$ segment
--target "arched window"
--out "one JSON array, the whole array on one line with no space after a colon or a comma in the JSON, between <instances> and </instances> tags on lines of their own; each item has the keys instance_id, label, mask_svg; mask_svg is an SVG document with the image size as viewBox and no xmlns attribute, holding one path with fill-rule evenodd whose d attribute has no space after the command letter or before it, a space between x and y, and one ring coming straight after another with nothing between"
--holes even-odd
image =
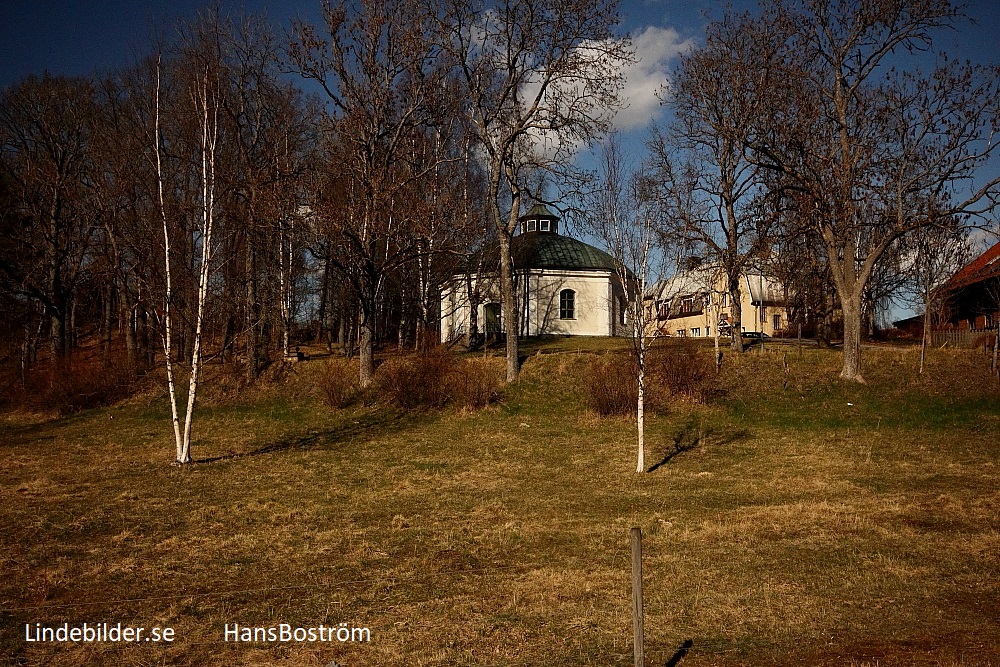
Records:
<instances>
[{"instance_id":1,"label":"arched window","mask_svg":"<svg viewBox=\"0 0 1000 667\"><path fill-rule=\"evenodd\" d=\"M575 319L575 292L570 289L565 289L560 292L560 319Z\"/></svg>"}]
</instances>

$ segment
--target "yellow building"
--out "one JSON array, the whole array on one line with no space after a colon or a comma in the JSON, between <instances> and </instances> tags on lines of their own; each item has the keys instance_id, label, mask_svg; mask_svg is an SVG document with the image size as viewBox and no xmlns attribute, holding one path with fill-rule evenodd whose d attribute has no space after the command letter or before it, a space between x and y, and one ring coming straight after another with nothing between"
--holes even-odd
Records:
<instances>
[{"instance_id":1,"label":"yellow building","mask_svg":"<svg viewBox=\"0 0 1000 667\"><path fill-rule=\"evenodd\" d=\"M733 305L727 291L725 274L716 266L705 266L680 273L669 279L655 283L646 293L645 301L648 308L653 309L649 319L660 335L683 337L714 337L717 328L719 336L730 336L733 319ZM790 326L783 287L774 280L758 272L741 275L741 327L743 332L762 332L770 336L782 336Z\"/></svg>"}]
</instances>

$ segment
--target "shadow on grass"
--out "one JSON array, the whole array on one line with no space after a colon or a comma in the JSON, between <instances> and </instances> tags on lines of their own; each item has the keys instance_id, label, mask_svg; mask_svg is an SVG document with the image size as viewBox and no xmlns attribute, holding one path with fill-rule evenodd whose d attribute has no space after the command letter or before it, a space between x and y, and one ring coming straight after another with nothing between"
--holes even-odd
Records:
<instances>
[{"instance_id":1,"label":"shadow on grass","mask_svg":"<svg viewBox=\"0 0 1000 667\"><path fill-rule=\"evenodd\" d=\"M665 667L676 667L687 654L693 645L693 641L690 639L684 641L671 658L665 663Z\"/></svg>"},{"instance_id":2,"label":"shadow on grass","mask_svg":"<svg viewBox=\"0 0 1000 667\"><path fill-rule=\"evenodd\" d=\"M323 431L311 431L305 434L294 434L245 452L232 452L222 455L199 459L195 459L194 463L205 464L296 450L306 450L320 447L333 450L349 443L356 444L360 441L368 441L378 436L400 432L415 423L417 418L404 412L365 415L339 429Z\"/></svg>"},{"instance_id":3,"label":"shadow on grass","mask_svg":"<svg viewBox=\"0 0 1000 667\"><path fill-rule=\"evenodd\" d=\"M669 463L680 454L691 451L710 442L714 445L728 445L740 441L748 436L748 432L741 430L737 431L717 432L694 422L689 422L680 428L678 432L670 437L670 442L666 445L659 461L648 468L646 472L652 472Z\"/></svg>"}]
</instances>

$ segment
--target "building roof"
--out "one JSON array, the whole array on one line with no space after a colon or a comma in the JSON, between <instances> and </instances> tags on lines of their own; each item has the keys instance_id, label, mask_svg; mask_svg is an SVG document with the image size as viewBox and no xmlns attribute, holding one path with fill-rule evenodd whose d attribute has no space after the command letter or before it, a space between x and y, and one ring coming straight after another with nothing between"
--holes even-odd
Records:
<instances>
[{"instance_id":1,"label":"building roof","mask_svg":"<svg viewBox=\"0 0 1000 667\"><path fill-rule=\"evenodd\" d=\"M560 218L549 211L545 205L540 203L535 203L527 213L520 216L518 220L541 219L559 220Z\"/></svg>"},{"instance_id":2,"label":"building roof","mask_svg":"<svg viewBox=\"0 0 1000 667\"><path fill-rule=\"evenodd\" d=\"M530 269L616 271L614 259L606 252L581 241L552 232L533 231L519 234L512 238L511 252L514 270L525 270ZM481 251L482 262L474 259L471 266L479 266L488 271L497 271L499 264L499 242L494 240Z\"/></svg>"},{"instance_id":3,"label":"building roof","mask_svg":"<svg viewBox=\"0 0 1000 667\"><path fill-rule=\"evenodd\" d=\"M679 272L669 279L658 281L648 288L644 298L669 301L678 298L684 298L712 292L717 281L722 274L722 269L718 264L708 263L689 270ZM778 281L759 272L741 274L741 291L749 296L752 305L783 305L785 301L782 287Z\"/></svg>"},{"instance_id":4,"label":"building roof","mask_svg":"<svg viewBox=\"0 0 1000 667\"><path fill-rule=\"evenodd\" d=\"M671 300L678 297L684 297L712 291L712 286L719 268L714 265L705 265L688 271L680 272L668 279L657 281L648 287L645 297L657 300Z\"/></svg>"},{"instance_id":5,"label":"building roof","mask_svg":"<svg viewBox=\"0 0 1000 667\"><path fill-rule=\"evenodd\" d=\"M957 272L941 287L944 292L951 292L979 282L1000 276L1000 244L999 242Z\"/></svg>"},{"instance_id":6,"label":"building roof","mask_svg":"<svg viewBox=\"0 0 1000 667\"><path fill-rule=\"evenodd\" d=\"M604 251L578 240L555 233L543 232L527 232L515 236L512 240L511 251L514 269L550 269L615 271L614 259Z\"/></svg>"}]
</instances>

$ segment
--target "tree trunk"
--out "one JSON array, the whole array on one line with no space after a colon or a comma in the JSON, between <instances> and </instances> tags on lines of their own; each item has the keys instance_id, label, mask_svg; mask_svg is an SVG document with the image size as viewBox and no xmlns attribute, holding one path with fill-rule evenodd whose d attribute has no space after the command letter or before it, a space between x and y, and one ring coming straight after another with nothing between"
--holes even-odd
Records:
<instances>
[{"instance_id":1,"label":"tree trunk","mask_svg":"<svg viewBox=\"0 0 1000 667\"><path fill-rule=\"evenodd\" d=\"M713 339L716 368L717 373L721 371L723 356L720 350L720 344L719 321L722 317L717 317L714 326L714 335ZM715 309L717 313L721 315L721 309Z\"/></svg>"},{"instance_id":2,"label":"tree trunk","mask_svg":"<svg viewBox=\"0 0 1000 667\"><path fill-rule=\"evenodd\" d=\"M321 290L319 298L317 318L317 328L316 337L317 341L327 341L327 345L328 353L330 350L328 324L327 320L329 311L328 307L328 303L330 291L330 275L331 269L329 260L325 259L323 265L323 270L321 282Z\"/></svg>"},{"instance_id":3,"label":"tree trunk","mask_svg":"<svg viewBox=\"0 0 1000 667\"><path fill-rule=\"evenodd\" d=\"M124 334L127 360L134 371L140 367L138 356L137 331L137 323L136 310L135 306L127 302L125 298L120 298L121 318L122 325L124 329Z\"/></svg>"},{"instance_id":4,"label":"tree trunk","mask_svg":"<svg viewBox=\"0 0 1000 667\"><path fill-rule=\"evenodd\" d=\"M53 360L52 371L60 371L65 369L66 365L67 343L67 334L66 317L64 312L52 311L50 314L50 329L51 349Z\"/></svg>"},{"instance_id":5,"label":"tree trunk","mask_svg":"<svg viewBox=\"0 0 1000 667\"><path fill-rule=\"evenodd\" d=\"M471 272L466 273L465 286L470 309L466 348L470 350L475 349L479 342L479 332L478 309L480 303L478 287L474 289ZM477 281L479 278L479 273L477 273Z\"/></svg>"},{"instance_id":6,"label":"tree trunk","mask_svg":"<svg viewBox=\"0 0 1000 667\"><path fill-rule=\"evenodd\" d=\"M372 385L374 377L374 314L369 315L362 313L361 317L362 321L360 327L359 374L359 383L362 388L367 388Z\"/></svg>"},{"instance_id":7,"label":"tree trunk","mask_svg":"<svg viewBox=\"0 0 1000 667\"><path fill-rule=\"evenodd\" d=\"M844 321L843 368L839 377L861 383L865 383L862 374L862 363L861 332L862 322L861 295L857 293L842 298L842 308Z\"/></svg>"},{"instance_id":8,"label":"tree trunk","mask_svg":"<svg viewBox=\"0 0 1000 667\"><path fill-rule=\"evenodd\" d=\"M929 296L925 301L925 310L923 320L923 331L920 356L919 372L921 375L924 371L927 347L929 343L931 325L930 327L930 311L931 305Z\"/></svg>"},{"instance_id":9,"label":"tree trunk","mask_svg":"<svg viewBox=\"0 0 1000 667\"><path fill-rule=\"evenodd\" d=\"M998 379L1000 379L1000 364L998 364L1000 353L1000 317L998 317L998 322L996 330L996 334L994 339L993 354L993 369L996 374Z\"/></svg>"},{"instance_id":10,"label":"tree trunk","mask_svg":"<svg viewBox=\"0 0 1000 667\"><path fill-rule=\"evenodd\" d=\"M728 291L730 302L730 313L731 349L735 352L742 353L744 349L742 335L742 302L740 280L740 274L738 272L727 274Z\"/></svg>"},{"instance_id":11,"label":"tree trunk","mask_svg":"<svg viewBox=\"0 0 1000 667\"><path fill-rule=\"evenodd\" d=\"M113 297L114 291L113 287L109 287L103 290L102 300L101 347L102 361L104 368L110 368L112 363L112 335L114 315L114 308Z\"/></svg>"},{"instance_id":12,"label":"tree trunk","mask_svg":"<svg viewBox=\"0 0 1000 667\"><path fill-rule=\"evenodd\" d=\"M338 324L337 339L338 350L342 354L346 356L347 334L347 330L348 326L346 314L345 313L341 313Z\"/></svg>"},{"instance_id":13,"label":"tree trunk","mask_svg":"<svg viewBox=\"0 0 1000 667\"><path fill-rule=\"evenodd\" d=\"M247 361L247 378L254 381L260 373L261 317L258 290L256 259L256 250L253 243L253 239L248 234L248 250L245 266L246 290L247 341L246 345Z\"/></svg>"},{"instance_id":14,"label":"tree trunk","mask_svg":"<svg viewBox=\"0 0 1000 667\"><path fill-rule=\"evenodd\" d=\"M637 383L638 387L637 410L637 462L636 473L645 473L644 424L644 397L645 385L644 362L644 355L640 347L639 357L637 358L638 364Z\"/></svg>"},{"instance_id":15,"label":"tree trunk","mask_svg":"<svg viewBox=\"0 0 1000 667\"><path fill-rule=\"evenodd\" d=\"M139 340L140 346L140 353L144 353L145 364L141 367L143 371L155 368L156 360L156 352L155 335L153 331L153 325L150 319L150 315L145 306L141 306L138 311L139 321L142 334Z\"/></svg>"},{"instance_id":16,"label":"tree trunk","mask_svg":"<svg viewBox=\"0 0 1000 667\"><path fill-rule=\"evenodd\" d=\"M519 375L518 325L517 306L513 277L513 270L511 256L511 237L505 233L500 233L500 267L502 310L502 315L506 340L506 380L508 384L517 382Z\"/></svg>"}]
</instances>

